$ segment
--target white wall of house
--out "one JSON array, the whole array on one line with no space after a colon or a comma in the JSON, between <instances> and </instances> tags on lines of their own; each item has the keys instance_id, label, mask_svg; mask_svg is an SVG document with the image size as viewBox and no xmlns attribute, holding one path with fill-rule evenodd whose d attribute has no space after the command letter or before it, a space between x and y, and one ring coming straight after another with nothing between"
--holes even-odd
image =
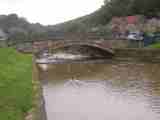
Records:
<instances>
[{"instance_id":1,"label":"white wall of house","mask_svg":"<svg viewBox=\"0 0 160 120\"><path fill-rule=\"evenodd\" d=\"M7 35L1 28L0 30L0 47L6 47L7 45Z\"/></svg>"},{"instance_id":2,"label":"white wall of house","mask_svg":"<svg viewBox=\"0 0 160 120\"><path fill-rule=\"evenodd\" d=\"M0 41L3 41L7 39L7 35L1 28L0 30Z\"/></svg>"}]
</instances>

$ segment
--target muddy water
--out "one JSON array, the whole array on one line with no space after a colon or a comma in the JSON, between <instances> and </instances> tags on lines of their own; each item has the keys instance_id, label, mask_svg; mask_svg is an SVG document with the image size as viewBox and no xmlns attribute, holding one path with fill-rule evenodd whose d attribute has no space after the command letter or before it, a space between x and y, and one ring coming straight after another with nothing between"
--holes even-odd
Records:
<instances>
[{"instance_id":1,"label":"muddy water","mask_svg":"<svg viewBox=\"0 0 160 120\"><path fill-rule=\"evenodd\" d=\"M41 80L43 84L43 94L45 102L45 108L47 115L47 120L160 120L160 66L156 64L150 63L139 63L127 62L119 63L121 62L110 63L102 61L104 62L93 63L93 62L70 63L66 63L47 65L44 71L40 69Z\"/></svg>"}]
</instances>

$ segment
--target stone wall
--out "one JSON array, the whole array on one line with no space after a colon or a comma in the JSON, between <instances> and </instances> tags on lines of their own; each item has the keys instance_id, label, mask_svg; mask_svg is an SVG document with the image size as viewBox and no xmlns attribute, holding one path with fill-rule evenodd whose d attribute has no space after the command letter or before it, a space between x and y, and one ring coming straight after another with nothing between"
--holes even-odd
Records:
<instances>
[{"instance_id":1,"label":"stone wall","mask_svg":"<svg viewBox=\"0 0 160 120\"><path fill-rule=\"evenodd\" d=\"M160 49L152 49L148 48L142 49L127 49L123 48L125 49L114 49L115 54L113 55L115 55L115 59L120 60L131 60L135 61L148 62L159 62L160 64Z\"/></svg>"}]
</instances>

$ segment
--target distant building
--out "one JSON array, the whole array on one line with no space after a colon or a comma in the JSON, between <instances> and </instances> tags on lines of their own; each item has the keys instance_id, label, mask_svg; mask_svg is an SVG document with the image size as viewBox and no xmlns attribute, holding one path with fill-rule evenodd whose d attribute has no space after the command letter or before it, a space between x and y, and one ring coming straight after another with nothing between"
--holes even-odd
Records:
<instances>
[{"instance_id":1,"label":"distant building","mask_svg":"<svg viewBox=\"0 0 160 120\"><path fill-rule=\"evenodd\" d=\"M7 35L1 28L0 30L0 47L6 47L7 45Z\"/></svg>"}]
</instances>

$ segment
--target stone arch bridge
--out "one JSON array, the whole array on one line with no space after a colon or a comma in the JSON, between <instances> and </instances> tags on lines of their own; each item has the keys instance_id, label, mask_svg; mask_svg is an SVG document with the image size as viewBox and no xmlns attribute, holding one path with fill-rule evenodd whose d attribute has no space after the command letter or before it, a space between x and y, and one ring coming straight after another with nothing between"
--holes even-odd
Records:
<instances>
[{"instance_id":1,"label":"stone arch bridge","mask_svg":"<svg viewBox=\"0 0 160 120\"><path fill-rule=\"evenodd\" d=\"M50 40L46 41L43 41L33 42L33 52L34 54L38 54L45 51L46 52L52 53L55 50L59 48L63 48L68 46L72 46L71 47L75 45L82 46L88 46L93 48L97 48L107 52L110 54L114 55L114 59L122 61L124 60L124 61L128 60L139 61L146 62L144 61L153 62L160 62L160 49L144 48L128 48L128 46L130 43L129 41L125 40L83 40L79 41L73 40L56 40L52 41L54 40Z\"/></svg>"},{"instance_id":2,"label":"stone arch bridge","mask_svg":"<svg viewBox=\"0 0 160 120\"><path fill-rule=\"evenodd\" d=\"M41 51L46 51L50 52L55 50L56 49L65 47L70 46L78 45L79 46L88 46L93 48L97 48L113 54L114 52L114 50L112 49L119 48L127 48L129 44L130 43L126 40L84 40L80 41L76 40L57 40L55 41L50 40L46 41L43 41L33 42L33 47L34 53L43 52Z\"/></svg>"}]
</instances>

